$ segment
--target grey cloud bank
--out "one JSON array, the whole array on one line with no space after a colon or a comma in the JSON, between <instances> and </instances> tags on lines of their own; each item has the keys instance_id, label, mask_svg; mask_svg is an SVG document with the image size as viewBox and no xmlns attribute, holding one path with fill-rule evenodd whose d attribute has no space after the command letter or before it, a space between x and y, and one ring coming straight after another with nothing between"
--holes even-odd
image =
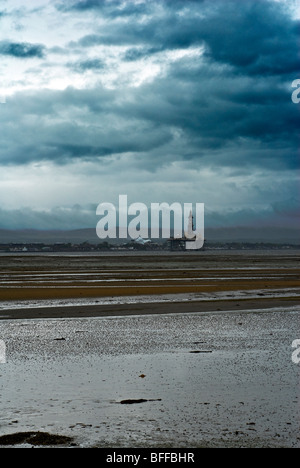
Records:
<instances>
[{"instance_id":1,"label":"grey cloud bank","mask_svg":"<svg viewBox=\"0 0 300 468\"><path fill-rule=\"evenodd\" d=\"M153 201L203 202L208 212L207 223L213 227L219 215L220 226L262 225L268 218L270 226L282 224L295 229L299 205L298 169L299 165L299 107L291 101L292 81L300 77L299 62L299 19L293 15L285 1L249 0L185 1L149 0L145 2L93 0L58 2L37 1L21 18L18 3L13 0L5 5L5 14L0 15L0 78L6 86L0 87L0 94L6 96L6 104L0 106L0 195L1 203L0 228L70 229L95 226L93 215L78 216L72 208L66 218L63 207L95 205L102 202L114 202L121 191L130 195L134 200L149 204ZM28 211L23 215L25 205Z\"/></svg>"}]
</instances>

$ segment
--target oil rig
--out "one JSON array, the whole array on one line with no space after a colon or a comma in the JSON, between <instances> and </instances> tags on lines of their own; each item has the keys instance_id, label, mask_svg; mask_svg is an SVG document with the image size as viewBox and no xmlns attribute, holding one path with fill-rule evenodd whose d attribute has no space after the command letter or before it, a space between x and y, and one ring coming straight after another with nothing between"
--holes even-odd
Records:
<instances>
[{"instance_id":1,"label":"oil rig","mask_svg":"<svg viewBox=\"0 0 300 468\"><path fill-rule=\"evenodd\" d=\"M194 228L194 218L191 210L189 215L188 222L188 227L187 231L184 232L184 236L182 237L170 237L167 242L168 242L169 249L172 251L182 251L186 250L186 243L192 241L196 239L196 236ZM204 250L203 246L200 250Z\"/></svg>"}]
</instances>

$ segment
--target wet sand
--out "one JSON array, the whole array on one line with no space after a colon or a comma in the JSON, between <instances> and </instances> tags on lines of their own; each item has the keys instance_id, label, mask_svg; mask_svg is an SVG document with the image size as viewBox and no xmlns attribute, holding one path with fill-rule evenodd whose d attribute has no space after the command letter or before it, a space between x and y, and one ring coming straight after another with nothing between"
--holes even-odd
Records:
<instances>
[{"instance_id":1,"label":"wet sand","mask_svg":"<svg viewBox=\"0 0 300 468\"><path fill-rule=\"evenodd\" d=\"M0 321L0 335L7 345L7 363L0 366L1 408L0 435L38 431L70 437L78 447L184 448L199 447L299 447L299 365L293 364L291 343L297 336L299 329L299 308L284 308L187 314L183 305L182 314L148 315L88 319L8 320Z\"/></svg>"},{"instance_id":2,"label":"wet sand","mask_svg":"<svg viewBox=\"0 0 300 468\"><path fill-rule=\"evenodd\" d=\"M181 302L177 301L163 302L157 302L110 305L91 305L79 306L81 305L65 306L37 307L16 309L0 310L0 320L15 319L29 319L66 318L84 318L109 317L117 316L122 317L134 315L148 315L171 314L194 313L239 310L256 310L281 307L289 307L299 304L299 297L294 298L272 299L246 299L206 301L201 301Z\"/></svg>"},{"instance_id":3,"label":"wet sand","mask_svg":"<svg viewBox=\"0 0 300 468\"><path fill-rule=\"evenodd\" d=\"M1 407L0 436L23 433L59 434L72 439L78 447L252 447L299 447L299 366L292 361L292 341L299 338L299 252L253 253L201 253L187 256L183 254L146 255L60 256L0 256L0 339L6 343L7 363L0 365Z\"/></svg>"},{"instance_id":4,"label":"wet sand","mask_svg":"<svg viewBox=\"0 0 300 468\"><path fill-rule=\"evenodd\" d=\"M263 308L297 304L300 294L300 283L299 252L262 253L250 251L237 253L203 252L192 254L159 253L86 256L0 256L0 315L4 318L70 317L87 316L127 315L131 313L166 313L170 310L179 312L182 308L182 302L189 299L193 302L185 307L188 312L202 311L227 310L233 307L244 309L264 307ZM125 298L117 304L108 305L102 298L113 298ZM126 298L136 298L134 305L130 299L130 306L126 306ZM169 296L172 307L163 299ZM150 298L155 298L155 305ZM144 303L152 301L151 305Z\"/></svg>"}]
</instances>

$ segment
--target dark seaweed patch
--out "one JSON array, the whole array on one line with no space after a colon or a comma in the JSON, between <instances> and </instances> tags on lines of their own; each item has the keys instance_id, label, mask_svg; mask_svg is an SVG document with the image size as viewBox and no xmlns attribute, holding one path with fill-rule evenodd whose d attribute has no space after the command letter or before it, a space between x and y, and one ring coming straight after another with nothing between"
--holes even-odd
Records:
<instances>
[{"instance_id":1,"label":"dark seaweed patch","mask_svg":"<svg viewBox=\"0 0 300 468\"><path fill-rule=\"evenodd\" d=\"M0 445L12 445L25 444L25 443L36 446L43 446L64 445L72 442L73 440L72 438L65 436L53 434L42 432L21 432L0 436Z\"/></svg>"}]
</instances>

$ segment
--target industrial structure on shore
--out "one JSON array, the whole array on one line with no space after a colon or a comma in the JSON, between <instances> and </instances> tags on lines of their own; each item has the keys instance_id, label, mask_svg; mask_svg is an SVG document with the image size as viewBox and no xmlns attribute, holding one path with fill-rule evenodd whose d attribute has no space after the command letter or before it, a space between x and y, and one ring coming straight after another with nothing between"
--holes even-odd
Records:
<instances>
[{"instance_id":1,"label":"industrial structure on shore","mask_svg":"<svg viewBox=\"0 0 300 468\"><path fill-rule=\"evenodd\" d=\"M182 237L170 237L167 242L169 247L171 251L178 250L180 251L187 250L187 242L191 242L196 240L196 232L194 228L194 218L191 210L189 215L188 222L188 226L187 231L184 232L184 236ZM204 244L203 246L198 250L203 250L204 248Z\"/></svg>"}]
</instances>

